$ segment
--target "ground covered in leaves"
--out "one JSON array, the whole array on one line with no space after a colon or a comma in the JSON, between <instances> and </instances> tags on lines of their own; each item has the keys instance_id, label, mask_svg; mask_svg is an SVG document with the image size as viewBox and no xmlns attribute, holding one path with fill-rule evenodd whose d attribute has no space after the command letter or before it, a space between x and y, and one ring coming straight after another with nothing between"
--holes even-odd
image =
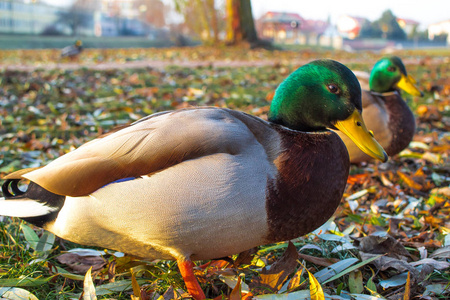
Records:
<instances>
[{"instance_id":1,"label":"ground covered in leaves","mask_svg":"<svg viewBox=\"0 0 450 300\"><path fill-rule=\"evenodd\" d=\"M450 234L449 205L450 161L450 49L427 51L399 51L394 53L403 59L409 72L416 80L425 97L404 96L417 117L418 128L414 140L407 149L387 162L352 166L347 188L340 206L332 219L315 232L287 243L263 246L232 257L227 261L206 262L196 272L208 297L222 299L240 299L241 295L255 299L303 299L320 295L320 288L331 299L448 299L450 276ZM209 105L237 109L265 118L275 89L284 78L303 63L318 58L333 58L356 70L368 71L383 54L318 51L270 51L242 49L216 49L199 47L186 49L147 49L87 50L75 61L60 61L56 50L0 51L0 175L22 168L40 166L90 140L116 126L129 123L154 112L200 105ZM27 299L78 299L85 288L85 296L119 299L170 299L187 297L176 263L169 261L148 262L109 250L91 249L65 241L17 219L2 218L0 224L0 295L8 299L14 299L11 293L23 293ZM84 276L92 265L93 282Z\"/></svg>"}]
</instances>

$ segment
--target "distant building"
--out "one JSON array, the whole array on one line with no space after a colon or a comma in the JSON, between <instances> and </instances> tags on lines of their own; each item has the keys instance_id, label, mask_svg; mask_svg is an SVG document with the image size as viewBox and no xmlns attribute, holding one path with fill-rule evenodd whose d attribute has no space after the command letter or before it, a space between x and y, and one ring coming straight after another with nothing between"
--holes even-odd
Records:
<instances>
[{"instance_id":1,"label":"distant building","mask_svg":"<svg viewBox=\"0 0 450 300\"><path fill-rule=\"evenodd\" d=\"M301 33L301 27L305 20L299 15L295 13L277 12L268 12L265 14L256 21L256 27L259 37L263 39L268 39L278 43L286 43L291 44L298 43L298 39Z\"/></svg>"},{"instance_id":2,"label":"distant building","mask_svg":"<svg viewBox=\"0 0 450 300\"><path fill-rule=\"evenodd\" d=\"M337 27L330 24L319 38L319 43L321 46L334 48L335 49L342 49L343 47L343 39L339 32L338 33Z\"/></svg>"},{"instance_id":3,"label":"distant building","mask_svg":"<svg viewBox=\"0 0 450 300\"><path fill-rule=\"evenodd\" d=\"M305 20L301 25L301 29L302 35L305 39L305 44L318 44L320 38L324 33L330 25L327 21L317 20Z\"/></svg>"},{"instance_id":4,"label":"distant building","mask_svg":"<svg viewBox=\"0 0 450 300\"><path fill-rule=\"evenodd\" d=\"M428 26L428 36L430 40L434 40L436 36L442 35L443 34L447 34L447 45L450 45L450 20L446 20L441 22L435 23Z\"/></svg>"},{"instance_id":5,"label":"distant building","mask_svg":"<svg viewBox=\"0 0 450 300\"><path fill-rule=\"evenodd\" d=\"M287 44L316 45L320 45L320 38L329 27L330 26L327 21L315 20L309 20L305 19L296 13L280 12L272 12L270 11L265 14L255 22L256 29L260 38L270 40L276 43ZM329 44L334 44L331 40Z\"/></svg>"},{"instance_id":6,"label":"distant building","mask_svg":"<svg viewBox=\"0 0 450 300\"><path fill-rule=\"evenodd\" d=\"M343 15L338 18L337 23L337 28L339 33L344 37L350 39L354 39L359 36L359 34L363 24L367 21L367 19L360 17L351 16L347 15Z\"/></svg>"},{"instance_id":7,"label":"distant building","mask_svg":"<svg viewBox=\"0 0 450 300\"><path fill-rule=\"evenodd\" d=\"M45 3L33 2L27 3L19 1L4 1L0 0L0 33L19 34L39 34L44 31L44 29L58 21L60 8L55 7L44 4Z\"/></svg>"},{"instance_id":8,"label":"distant building","mask_svg":"<svg viewBox=\"0 0 450 300\"><path fill-rule=\"evenodd\" d=\"M29 34L33 35L48 34L60 34L67 35L74 34L84 36L112 36L125 35L146 36L155 33L150 24L139 19L140 13L143 13L150 9L141 5L137 6L135 0L116 0L82 1L78 2L80 6L75 8L68 8L51 6L36 0L25 1L15 0L0 0L0 34ZM78 25L72 30L70 27L71 20L78 20ZM160 3L156 0L156 4Z\"/></svg>"},{"instance_id":9,"label":"distant building","mask_svg":"<svg viewBox=\"0 0 450 300\"><path fill-rule=\"evenodd\" d=\"M419 22L410 19L398 18L397 17L397 22L406 34L408 36L410 36L420 24Z\"/></svg>"}]
</instances>

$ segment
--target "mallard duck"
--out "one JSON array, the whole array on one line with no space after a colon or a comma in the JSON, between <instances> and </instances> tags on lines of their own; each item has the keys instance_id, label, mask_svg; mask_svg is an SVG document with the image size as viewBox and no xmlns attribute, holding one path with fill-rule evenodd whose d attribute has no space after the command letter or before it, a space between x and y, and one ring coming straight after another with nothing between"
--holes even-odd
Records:
<instances>
[{"instance_id":1,"label":"mallard duck","mask_svg":"<svg viewBox=\"0 0 450 300\"><path fill-rule=\"evenodd\" d=\"M393 156L407 147L414 136L415 130L415 119L412 112L400 94L399 89L403 90L412 95L420 97L421 93L415 86L415 81L411 76L407 75L406 69L400 58L394 56L383 58L376 63L371 72L368 82L370 90L362 90L362 104L363 108L362 116L368 128L373 131L374 137L386 151L389 156ZM337 132L346 145L349 153L351 163L358 163L370 160L372 158L363 152L346 136L341 132ZM357 75L362 87L364 88L366 79Z\"/></svg>"},{"instance_id":2,"label":"mallard duck","mask_svg":"<svg viewBox=\"0 0 450 300\"><path fill-rule=\"evenodd\" d=\"M72 58L76 58L82 51L83 49L81 40L77 40L73 45L65 47L61 50L61 58L66 57Z\"/></svg>"},{"instance_id":3,"label":"mallard duck","mask_svg":"<svg viewBox=\"0 0 450 300\"><path fill-rule=\"evenodd\" d=\"M19 217L66 239L77 243L114 249L144 258L176 260L188 290L195 299L204 299L205 295L193 274L193 260L206 260L232 255L259 245L292 239L313 231L331 217L341 200L349 171L348 153L339 136L326 128L340 129L350 136L366 153L383 161L387 160L386 153L368 132L361 118L361 91L357 79L347 67L333 60L317 60L301 67L284 80L277 89L271 105L268 121L241 112L223 108L207 107L157 113L137 121L129 126L97 138L62 156L42 168L21 170L6 176L2 187L4 198L0 203L0 214ZM17 186L22 178L30 181L26 192L20 191Z\"/></svg>"}]
</instances>

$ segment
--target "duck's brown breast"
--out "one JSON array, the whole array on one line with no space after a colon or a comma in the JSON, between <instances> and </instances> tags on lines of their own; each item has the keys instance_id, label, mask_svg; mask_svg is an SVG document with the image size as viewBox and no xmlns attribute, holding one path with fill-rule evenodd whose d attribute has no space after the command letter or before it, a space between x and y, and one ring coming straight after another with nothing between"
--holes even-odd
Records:
<instances>
[{"instance_id":1,"label":"duck's brown breast","mask_svg":"<svg viewBox=\"0 0 450 300\"><path fill-rule=\"evenodd\" d=\"M307 133L288 130L281 127L277 129L282 137L281 144L283 150L275 161L279 173L276 178L268 181L266 205L269 231L267 238L268 242L283 241L301 236L318 228L332 216L338 206L344 191L349 170L349 160L346 147L338 135L330 131L319 133Z\"/></svg>"},{"instance_id":2,"label":"duck's brown breast","mask_svg":"<svg viewBox=\"0 0 450 300\"><path fill-rule=\"evenodd\" d=\"M406 103L398 93L393 93L383 97L389 117L388 128L392 135L391 143L385 147L385 150L389 156L395 155L407 147L413 138L416 127L414 115Z\"/></svg>"}]
</instances>

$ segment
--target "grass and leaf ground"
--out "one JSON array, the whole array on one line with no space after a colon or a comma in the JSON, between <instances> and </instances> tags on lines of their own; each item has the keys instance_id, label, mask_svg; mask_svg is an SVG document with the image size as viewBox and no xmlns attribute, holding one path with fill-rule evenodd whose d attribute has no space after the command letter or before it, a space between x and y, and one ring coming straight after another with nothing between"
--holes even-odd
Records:
<instances>
[{"instance_id":1,"label":"grass and leaf ground","mask_svg":"<svg viewBox=\"0 0 450 300\"><path fill-rule=\"evenodd\" d=\"M449 218L450 174L450 71L449 50L428 51L402 51L395 53L405 61L408 71L418 82L418 86L426 95L422 98L404 95L418 120L417 134L408 148L385 163L370 163L351 167L351 173L342 202L332 219L315 232L287 243L266 245L232 257L227 261L215 261L195 271L208 297L222 299L241 299L240 290L255 299L303 299L310 296L310 290L321 288L334 299L389 299L448 299L450 279L450 222ZM280 82L303 62L324 57L336 59L353 69L368 71L383 54L318 51L270 51L232 48L227 50L198 47L186 49L150 49L86 50L76 61L66 65L60 62L56 50L0 51L0 90L0 174L23 168L40 166L73 149L116 126L128 123L155 112L200 105L209 105L237 109L265 118L275 89ZM84 297L104 299L169 299L186 297L184 284L174 261L145 261L110 250L92 249L63 240L15 218L2 218L0 225L0 294L3 298L14 299L11 293L22 293L26 299L78 299L85 288ZM126 62L142 62L145 67L131 69ZM152 68L151 62L165 62L164 67ZM85 280L85 275L91 267L93 281ZM167 66L180 61L185 62L184 66ZM108 63L107 67L95 68L101 63Z\"/></svg>"}]
</instances>

